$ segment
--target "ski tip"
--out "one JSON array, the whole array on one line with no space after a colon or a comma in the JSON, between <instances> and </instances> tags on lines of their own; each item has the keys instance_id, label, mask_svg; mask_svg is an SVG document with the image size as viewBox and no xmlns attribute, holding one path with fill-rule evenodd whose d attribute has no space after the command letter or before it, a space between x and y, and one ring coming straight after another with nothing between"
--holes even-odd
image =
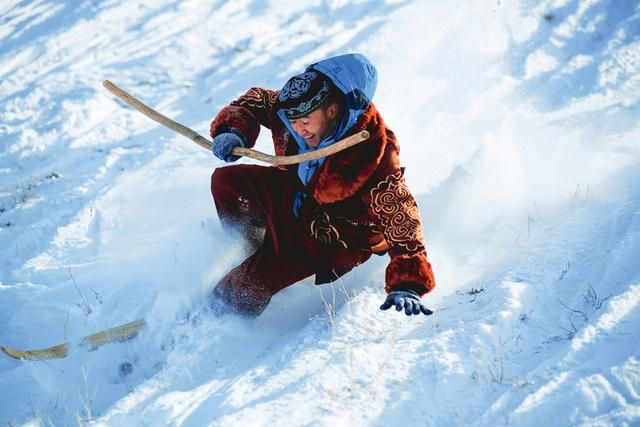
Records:
<instances>
[{"instance_id":1,"label":"ski tip","mask_svg":"<svg viewBox=\"0 0 640 427\"><path fill-rule=\"evenodd\" d=\"M19 350L4 346L0 346L0 350L10 357L19 360L35 360L33 361L63 358L68 356L69 348L67 343L43 349L33 350Z\"/></svg>"},{"instance_id":2,"label":"ski tip","mask_svg":"<svg viewBox=\"0 0 640 427\"><path fill-rule=\"evenodd\" d=\"M138 320L112 328L106 329L83 338L81 344L88 346L90 350L94 350L106 344L119 341L125 341L137 336L141 329L146 326L146 322L143 318ZM42 349L28 350L21 350L15 349L5 346L0 346L0 350L8 356L15 359L37 361L64 358L69 354L69 343L62 344Z\"/></svg>"}]
</instances>

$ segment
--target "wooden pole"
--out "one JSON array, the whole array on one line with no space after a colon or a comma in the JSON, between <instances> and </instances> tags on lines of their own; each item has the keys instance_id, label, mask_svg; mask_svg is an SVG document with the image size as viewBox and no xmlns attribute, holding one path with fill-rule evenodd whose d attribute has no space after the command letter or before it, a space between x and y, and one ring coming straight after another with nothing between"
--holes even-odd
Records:
<instances>
[{"instance_id":1,"label":"wooden pole","mask_svg":"<svg viewBox=\"0 0 640 427\"><path fill-rule=\"evenodd\" d=\"M233 149L232 154L240 156L244 156L248 157L278 166L283 165L291 165L328 156L343 150L361 142L369 138L369 134L366 130L343 139L328 147L314 151L302 154L289 156L275 156L263 153L252 149L239 147ZM112 93L129 105L158 123L190 139L200 146L209 150L211 149L211 141L189 128L167 117L151 108L140 101L108 80L104 80L103 86Z\"/></svg>"}]
</instances>

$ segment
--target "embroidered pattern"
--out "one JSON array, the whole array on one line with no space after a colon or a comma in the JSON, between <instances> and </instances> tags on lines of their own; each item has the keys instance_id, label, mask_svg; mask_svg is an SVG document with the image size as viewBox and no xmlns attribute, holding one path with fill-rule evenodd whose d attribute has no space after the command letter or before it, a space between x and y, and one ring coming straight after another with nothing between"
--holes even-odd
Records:
<instances>
[{"instance_id":1,"label":"embroidered pattern","mask_svg":"<svg viewBox=\"0 0 640 427\"><path fill-rule=\"evenodd\" d=\"M282 90L280 97L280 101L285 101L291 98L298 98L307 92L311 86L311 81L316 79L319 75L315 72L311 71L310 72L306 72L292 78L285 86Z\"/></svg>"},{"instance_id":2,"label":"embroidered pattern","mask_svg":"<svg viewBox=\"0 0 640 427\"><path fill-rule=\"evenodd\" d=\"M411 252L421 251L425 249L422 233L422 227L417 205L402 176L402 171L388 177L371 190L371 207L373 212L380 221L385 239L393 246L400 246Z\"/></svg>"},{"instance_id":3,"label":"embroidered pattern","mask_svg":"<svg viewBox=\"0 0 640 427\"><path fill-rule=\"evenodd\" d=\"M311 235L318 240L326 244L332 245L335 244L344 248L347 248L347 244L340 239L339 231L331 224L329 215L325 211L320 211L316 216L316 218L311 222L310 227Z\"/></svg>"},{"instance_id":4,"label":"embroidered pattern","mask_svg":"<svg viewBox=\"0 0 640 427\"><path fill-rule=\"evenodd\" d=\"M322 88L308 101L302 102L296 106L289 108L282 108L288 118L292 119L301 117L307 114L311 111L325 100L329 94L329 86L327 82L323 82ZM281 93L280 100L283 101L282 93L284 93L284 89Z\"/></svg>"},{"instance_id":5,"label":"embroidered pattern","mask_svg":"<svg viewBox=\"0 0 640 427\"><path fill-rule=\"evenodd\" d=\"M267 125L269 117L269 113L278 99L279 91L275 91L256 88L252 88L236 100L231 103L232 106L239 106L251 109L252 111L258 118L262 124Z\"/></svg>"}]
</instances>

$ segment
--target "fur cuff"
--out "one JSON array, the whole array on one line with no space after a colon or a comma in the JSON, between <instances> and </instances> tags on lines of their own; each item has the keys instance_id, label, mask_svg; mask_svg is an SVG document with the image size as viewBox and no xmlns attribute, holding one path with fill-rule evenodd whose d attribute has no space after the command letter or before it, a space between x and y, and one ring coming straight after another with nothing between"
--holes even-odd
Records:
<instances>
[{"instance_id":1,"label":"fur cuff","mask_svg":"<svg viewBox=\"0 0 640 427\"><path fill-rule=\"evenodd\" d=\"M435 286L435 282L433 272L430 264L426 259L426 254L423 252L407 255L401 255L393 257L386 270L386 282L385 289L388 294L400 284L409 283L421 285L422 289L418 292L421 296L431 291Z\"/></svg>"}]
</instances>

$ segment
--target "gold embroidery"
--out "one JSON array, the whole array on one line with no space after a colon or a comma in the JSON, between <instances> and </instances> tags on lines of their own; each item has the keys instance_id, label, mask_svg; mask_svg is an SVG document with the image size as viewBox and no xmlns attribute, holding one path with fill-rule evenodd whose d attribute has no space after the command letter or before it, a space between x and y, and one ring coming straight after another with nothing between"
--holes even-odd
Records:
<instances>
[{"instance_id":1,"label":"gold embroidery","mask_svg":"<svg viewBox=\"0 0 640 427\"><path fill-rule=\"evenodd\" d=\"M371 190L371 197L372 211L378 218L382 226L382 231L387 241L393 246L400 246L411 252L424 251L424 245L422 233L422 227L417 205L404 180L401 171L388 177Z\"/></svg>"},{"instance_id":2,"label":"gold embroidery","mask_svg":"<svg viewBox=\"0 0 640 427\"><path fill-rule=\"evenodd\" d=\"M276 102L278 98L279 91L274 91L255 88L250 88L245 94L235 101L232 105L236 105L248 107L258 108L265 111L269 111Z\"/></svg>"},{"instance_id":3,"label":"gold embroidery","mask_svg":"<svg viewBox=\"0 0 640 427\"><path fill-rule=\"evenodd\" d=\"M331 225L329 216L325 211L320 211L314 220L310 224L311 235L318 240L326 244L332 245L334 243L347 249L347 244L340 239L339 233L335 227Z\"/></svg>"}]
</instances>

